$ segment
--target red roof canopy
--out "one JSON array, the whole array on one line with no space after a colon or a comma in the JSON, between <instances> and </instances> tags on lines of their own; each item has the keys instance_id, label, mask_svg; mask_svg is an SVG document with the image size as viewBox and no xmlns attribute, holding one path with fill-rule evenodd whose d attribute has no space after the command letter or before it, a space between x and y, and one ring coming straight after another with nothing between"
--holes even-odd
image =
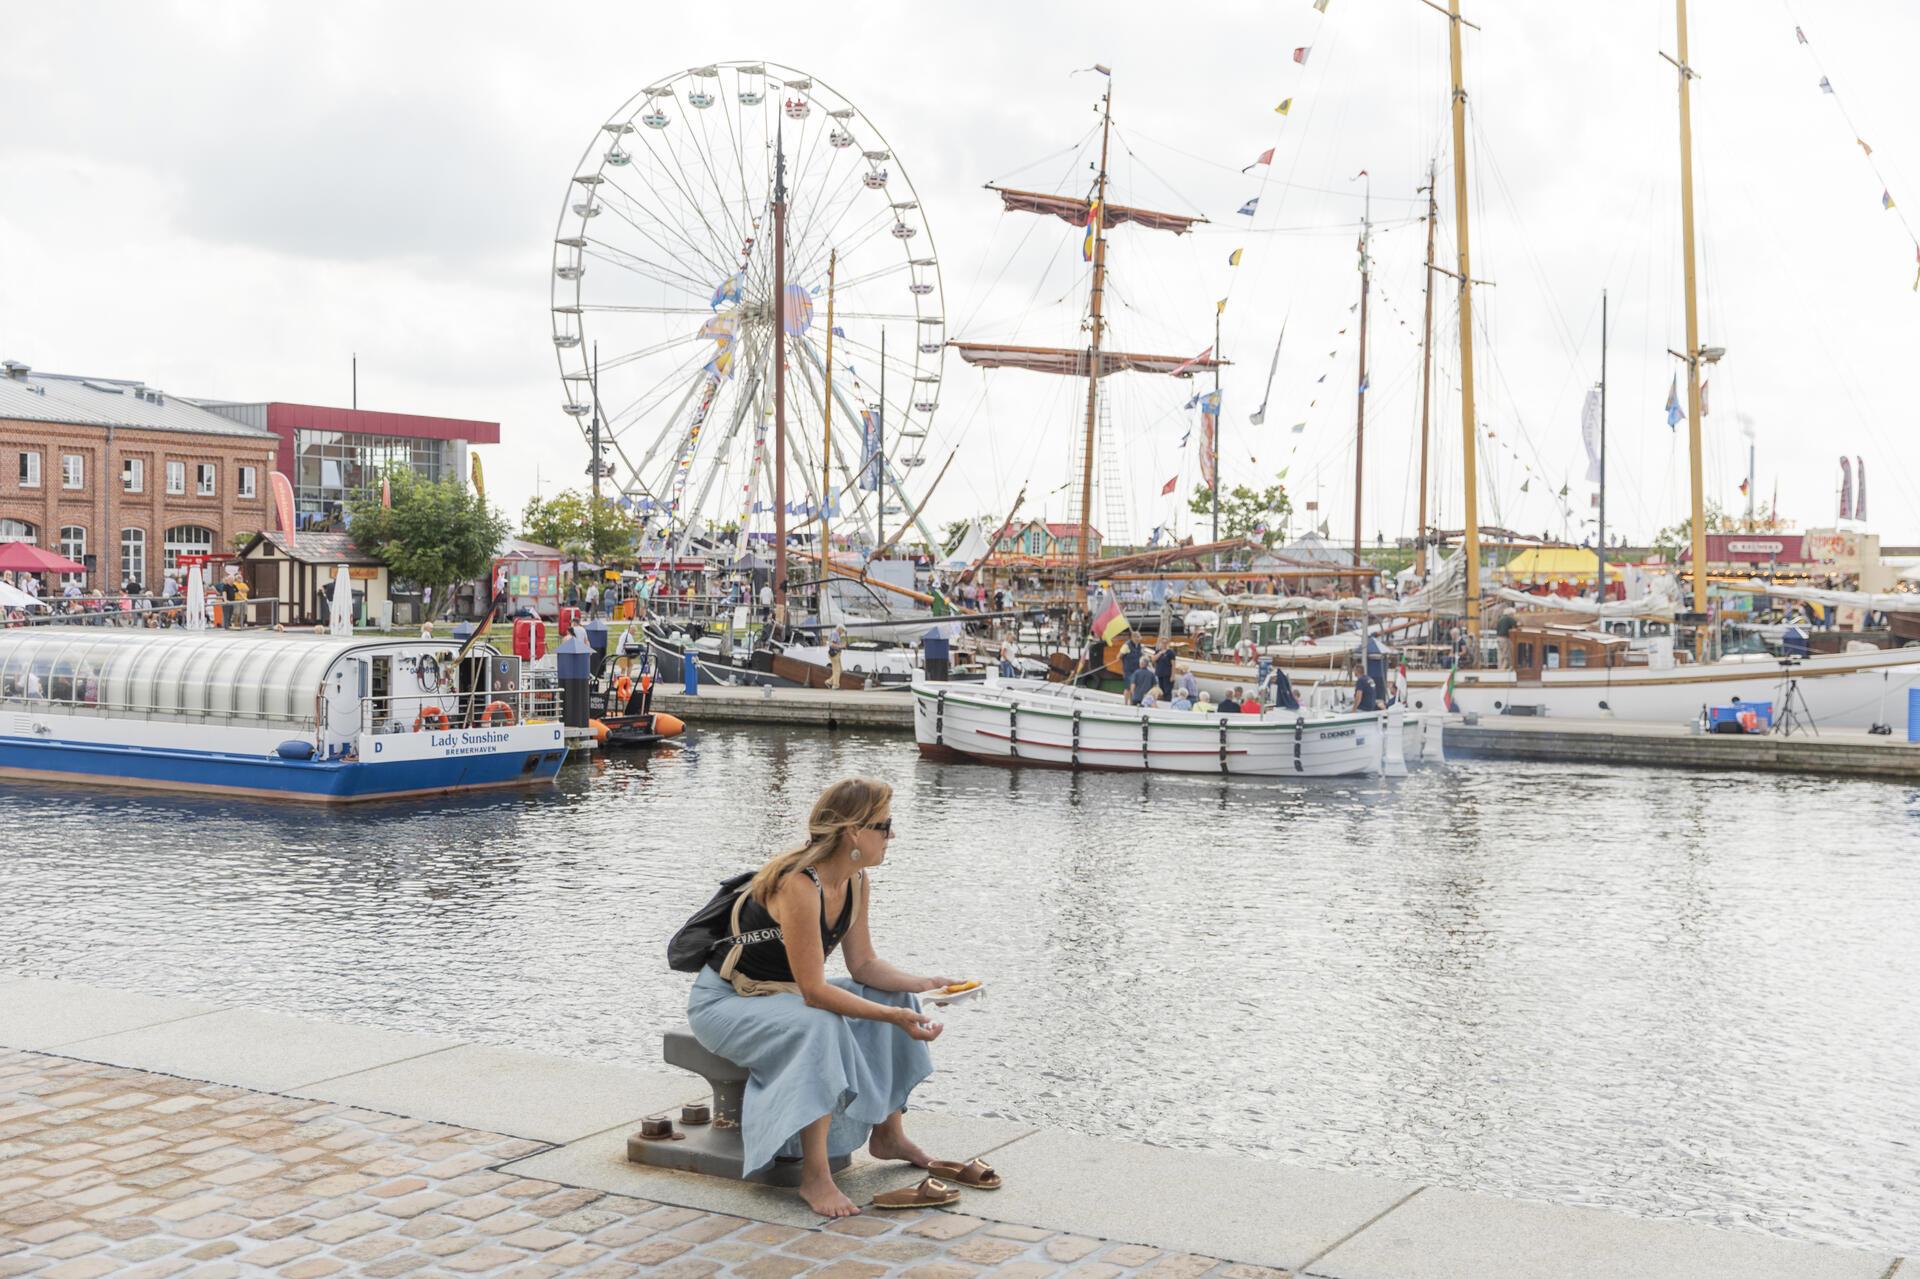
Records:
<instances>
[{"instance_id":1,"label":"red roof canopy","mask_svg":"<svg viewBox=\"0 0 1920 1279\"><path fill-rule=\"evenodd\" d=\"M22 571L34 573L80 574L86 571L83 565L22 540L0 544L0 571Z\"/></svg>"}]
</instances>

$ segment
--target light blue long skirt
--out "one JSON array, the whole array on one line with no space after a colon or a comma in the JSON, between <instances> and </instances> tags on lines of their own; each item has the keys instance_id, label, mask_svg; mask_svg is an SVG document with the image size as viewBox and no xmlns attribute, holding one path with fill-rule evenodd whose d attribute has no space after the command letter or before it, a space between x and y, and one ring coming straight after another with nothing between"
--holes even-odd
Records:
<instances>
[{"instance_id":1,"label":"light blue long skirt","mask_svg":"<svg viewBox=\"0 0 1920 1279\"><path fill-rule=\"evenodd\" d=\"M933 1072L929 1046L894 1025L808 1007L798 994L743 997L711 970L703 967L691 990L688 1008L689 1025L703 1047L749 1069L742 1116L745 1171L751 1176L781 1157L801 1157L800 1130L824 1115L832 1115L828 1138L829 1156L849 1155L867 1142L872 1127L904 1107L911 1091ZM874 989L847 978L835 978L832 984L875 1003L920 1008L915 995Z\"/></svg>"}]
</instances>

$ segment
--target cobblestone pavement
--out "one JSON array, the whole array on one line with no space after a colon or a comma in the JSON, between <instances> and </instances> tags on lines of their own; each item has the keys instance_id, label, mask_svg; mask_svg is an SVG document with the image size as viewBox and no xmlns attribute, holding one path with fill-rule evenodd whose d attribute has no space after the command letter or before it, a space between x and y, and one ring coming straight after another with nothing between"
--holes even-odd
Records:
<instances>
[{"instance_id":1,"label":"cobblestone pavement","mask_svg":"<svg viewBox=\"0 0 1920 1279\"><path fill-rule=\"evenodd\" d=\"M978 1274L1034 1279L1056 1275L1095 1279L1285 1279L1281 1271L978 1219L955 1213L867 1214L807 1231L499 1173L496 1166L543 1148L539 1143L435 1123L45 1055L0 1049L0 1278L121 1279L366 1276L420 1279L628 1279L633 1276L847 1279L959 1279Z\"/></svg>"}]
</instances>

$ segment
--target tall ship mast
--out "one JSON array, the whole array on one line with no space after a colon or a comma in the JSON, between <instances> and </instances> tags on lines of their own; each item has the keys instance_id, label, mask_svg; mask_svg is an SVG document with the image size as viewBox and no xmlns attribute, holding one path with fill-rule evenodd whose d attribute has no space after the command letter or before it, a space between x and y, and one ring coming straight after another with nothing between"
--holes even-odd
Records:
<instances>
[{"instance_id":1,"label":"tall ship mast","mask_svg":"<svg viewBox=\"0 0 1920 1279\"><path fill-rule=\"evenodd\" d=\"M1112 204L1107 201L1111 131L1111 72L1105 67L1093 68L1102 75L1100 159L1094 181L1086 195L1042 193L986 184L1000 195L1005 210L1053 216L1087 230L1086 252L1091 268L1085 348L1069 348L958 341L948 343L969 364L984 368L1012 368L1087 379L1079 485L1078 570L1085 577L1091 550L1091 518L1100 380L1110 374L1128 371L1185 377L1218 369L1219 363L1212 348L1197 357L1108 350L1106 344L1108 323L1104 311L1109 229L1129 223L1148 229L1184 234L1205 217Z\"/></svg>"}]
</instances>

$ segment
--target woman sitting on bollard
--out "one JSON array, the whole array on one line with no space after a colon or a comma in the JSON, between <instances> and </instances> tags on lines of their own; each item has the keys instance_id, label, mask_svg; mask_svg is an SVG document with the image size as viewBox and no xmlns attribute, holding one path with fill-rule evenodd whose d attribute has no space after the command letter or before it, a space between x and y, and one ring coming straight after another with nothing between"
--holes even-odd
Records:
<instances>
[{"instance_id":1,"label":"woman sitting on bollard","mask_svg":"<svg viewBox=\"0 0 1920 1279\"><path fill-rule=\"evenodd\" d=\"M840 1218L860 1211L834 1184L829 1160L851 1154L863 1141L876 1159L905 1161L966 1186L997 1189L1000 1178L979 1159L966 1164L934 1161L904 1133L903 1110L909 1094L933 1070L928 1045L943 1027L926 1019L913 995L953 984L948 978L909 975L876 956L869 930L868 871L884 862L892 832L890 787L881 781L853 778L832 784L811 807L805 845L770 858L748 884L738 912L740 945L716 949L695 980L687 1010L692 1031L702 1046L750 1071L742 1112L745 1173L755 1173L778 1159L801 1162L800 1195L820 1215ZM959 1198L955 1187L930 1176L913 1188L875 1196L876 1208L908 1208L947 1205ZM850 978L827 978L824 962L842 944Z\"/></svg>"}]
</instances>

